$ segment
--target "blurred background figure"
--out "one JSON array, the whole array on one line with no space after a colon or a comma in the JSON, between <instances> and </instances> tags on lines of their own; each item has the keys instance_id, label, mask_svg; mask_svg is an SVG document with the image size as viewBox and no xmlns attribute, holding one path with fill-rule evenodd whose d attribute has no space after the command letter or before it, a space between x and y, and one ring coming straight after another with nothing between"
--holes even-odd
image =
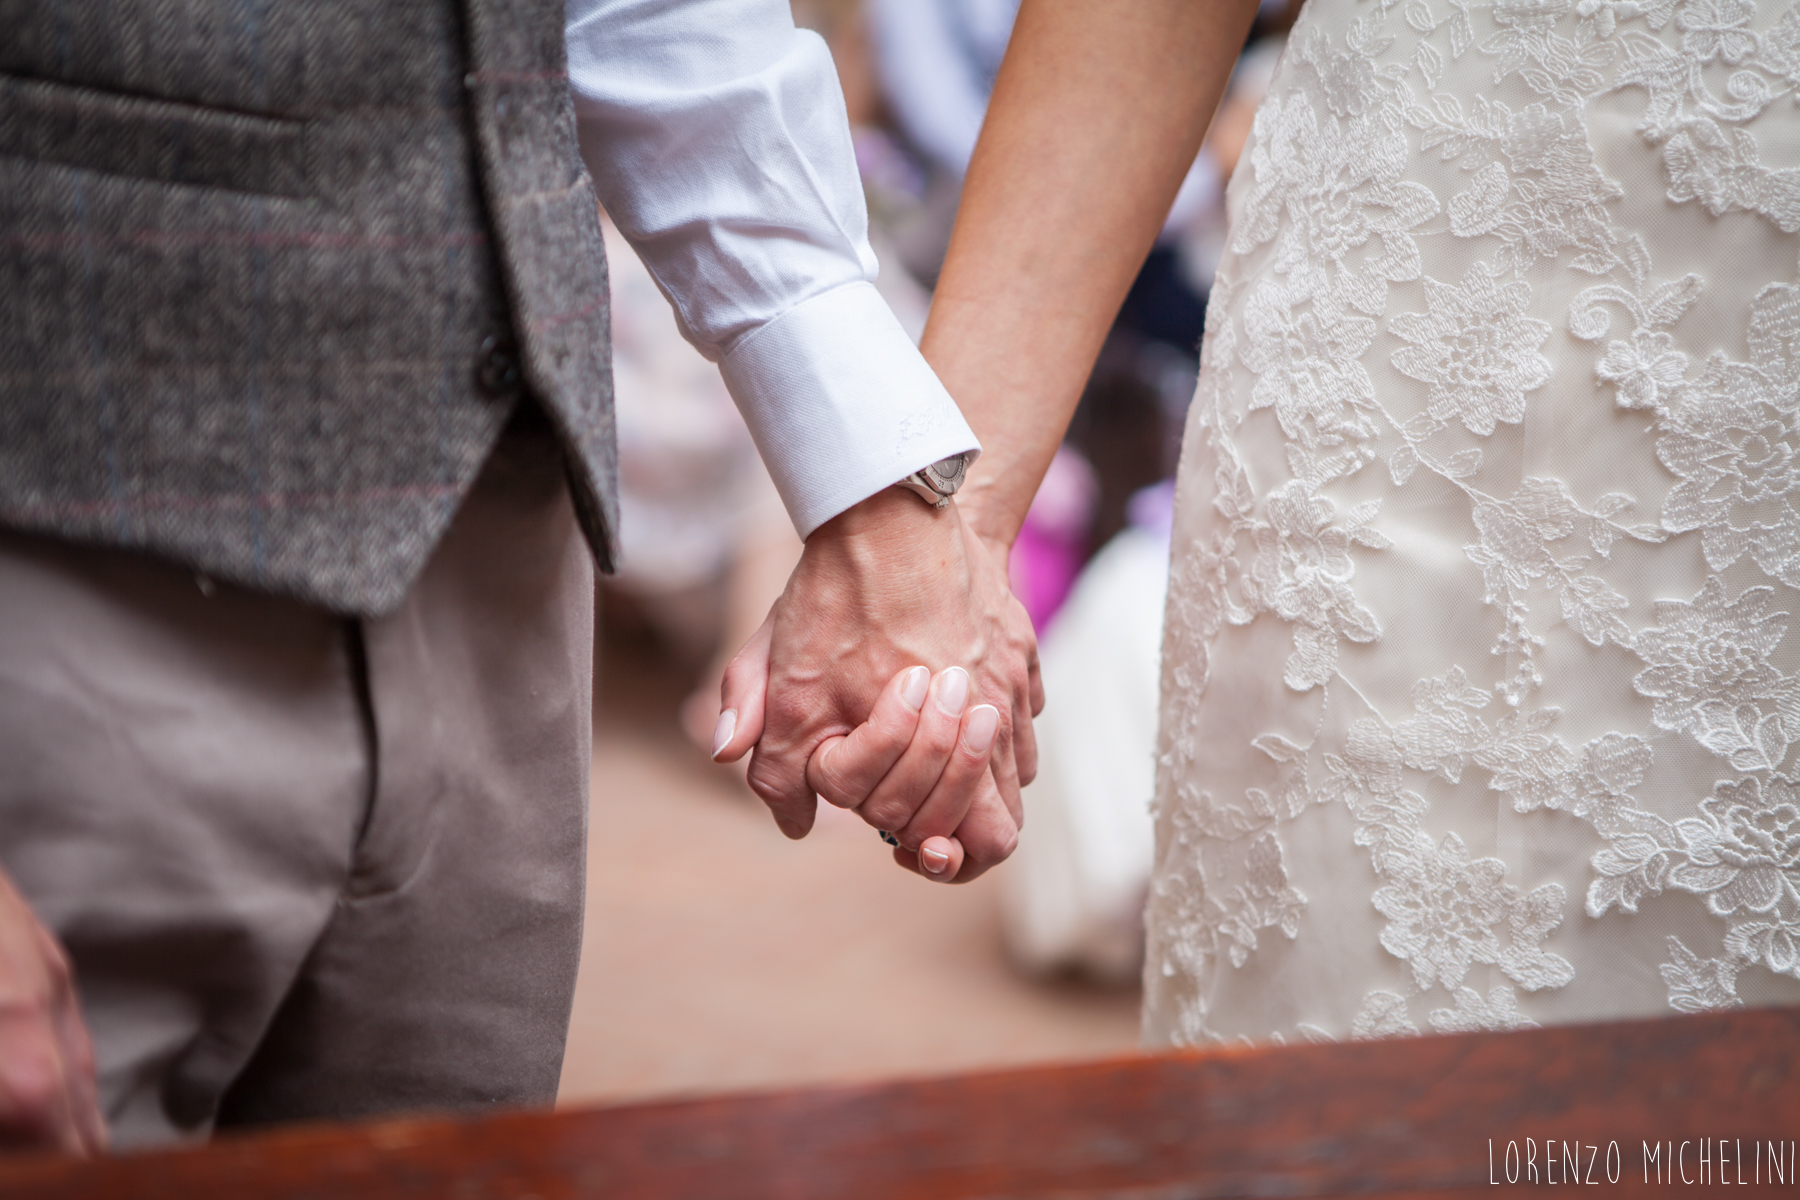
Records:
<instances>
[{"instance_id":1,"label":"blurred background figure","mask_svg":"<svg viewBox=\"0 0 1800 1200\"><path fill-rule=\"evenodd\" d=\"M670 642L680 658L710 655L726 626L743 624L730 610L728 576L759 552L776 557L782 580L798 559L800 543L718 370L681 336L672 310L650 273L609 219L604 224L613 302L615 405L620 448L621 568L606 585ZM763 620L759 611L749 628Z\"/></svg>"},{"instance_id":2,"label":"blurred background figure","mask_svg":"<svg viewBox=\"0 0 1800 1200\"><path fill-rule=\"evenodd\" d=\"M1279 2L1266 12L1158 243L1132 290L1012 554L1011 579L1040 633L1048 706L1039 721L1040 775L1025 795L1031 819L1009 864L965 888L931 889L886 868L886 852L856 817L823 805L816 834L796 845L776 834L740 780L708 761L722 669L778 596L801 548L716 369L681 338L667 300L625 241L608 226L625 554L601 604L597 761L623 785L606 798L610 841L590 840L589 919L561 1096L567 1102L928 1072L1123 1051L1136 1044L1142 901L1152 853L1149 817L1173 468L1194 380L1207 291L1224 242L1222 186L1237 163L1289 17ZM917 339L1017 0L793 0L796 21L824 37L838 69L881 271L878 286L904 327ZM889 1032L876 1046L862 1033L872 1019Z\"/></svg>"},{"instance_id":3,"label":"blurred background figure","mask_svg":"<svg viewBox=\"0 0 1800 1200\"><path fill-rule=\"evenodd\" d=\"M1040 750L1038 777L1025 793L1029 811L1027 830L1005 872L1001 872L1004 925L1010 951L1021 965L1041 975L1072 971L1118 986L1136 981L1142 961L1142 912L1153 853L1153 830L1147 807L1153 791L1163 601L1167 590L1172 483L1143 489L1132 501L1127 528L1110 539L1084 570L1040 648L1045 694L1055 697L1035 722Z\"/></svg>"},{"instance_id":4,"label":"blurred background figure","mask_svg":"<svg viewBox=\"0 0 1800 1200\"><path fill-rule=\"evenodd\" d=\"M917 208L897 233L896 246L907 269L924 282L934 283L947 246L958 197L1019 6L1018 0L867 0L867 28L881 90L896 129L918 162ZM1190 348L1198 344L1204 301L1204 286L1196 290L1185 277L1157 268L1156 296L1143 298L1144 315L1175 341ZM1211 156L1202 151L1179 191L1163 234L1170 246L1204 209L1216 205L1222 176Z\"/></svg>"},{"instance_id":5,"label":"blurred background figure","mask_svg":"<svg viewBox=\"0 0 1800 1200\"><path fill-rule=\"evenodd\" d=\"M1008 561L1009 582L1014 595L1022 602L1040 637L1068 594L1088 555L1087 537L1093 525L1099 484L1088 458L1067 444L1056 453L1036 494Z\"/></svg>"}]
</instances>

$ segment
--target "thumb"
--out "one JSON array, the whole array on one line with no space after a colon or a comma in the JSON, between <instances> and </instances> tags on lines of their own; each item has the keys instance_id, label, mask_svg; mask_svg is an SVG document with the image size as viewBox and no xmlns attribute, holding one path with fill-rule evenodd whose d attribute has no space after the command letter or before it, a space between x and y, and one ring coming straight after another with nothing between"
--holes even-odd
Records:
<instances>
[{"instance_id":1,"label":"thumb","mask_svg":"<svg viewBox=\"0 0 1800 1200\"><path fill-rule=\"evenodd\" d=\"M764 725L774 613L772 609L764 621L727 666L721 686L721 712L715 731L712 757L717 763L734 763L751 749L760 738Z\"/></svg>"}]
</instances>

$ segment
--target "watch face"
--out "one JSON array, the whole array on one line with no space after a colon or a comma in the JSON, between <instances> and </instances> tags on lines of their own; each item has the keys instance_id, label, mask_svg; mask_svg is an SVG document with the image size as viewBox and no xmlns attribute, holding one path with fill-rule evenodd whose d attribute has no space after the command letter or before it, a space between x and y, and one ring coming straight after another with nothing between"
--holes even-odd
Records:
<instances>
[{"instance_id":1,"label":"watch face","mask_svg":"<svg viewBox=\"0 0 1800 1200\"><path fill-rule=\"evenodd\" d=\"M928 472L944 494L951 494L960 487L967 469L967 454L959 454L945 458L931 465Z\"/></svg>"}]
</instances>

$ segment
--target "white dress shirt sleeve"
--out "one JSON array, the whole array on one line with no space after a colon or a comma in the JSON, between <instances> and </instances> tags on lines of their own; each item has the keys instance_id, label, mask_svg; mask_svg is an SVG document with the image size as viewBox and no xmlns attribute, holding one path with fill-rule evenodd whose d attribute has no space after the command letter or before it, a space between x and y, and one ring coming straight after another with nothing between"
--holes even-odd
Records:
<instances>
[{"instance_id":1,"label":"white dress shirt sleeve","mask_svg":"<svg viewBox=\"0 0 1800 1200\"><path fill-rule=\"evenodd\" d=\"M788 0L568 0L567 52L584 156L605 207L671 301L684 336L719 367L801 536L856 503L941 457L979 449L966 421L873 286L877 264L867 238L867 214L836 74L823 40L793 26Z\"/></svg>"}]
</instances>

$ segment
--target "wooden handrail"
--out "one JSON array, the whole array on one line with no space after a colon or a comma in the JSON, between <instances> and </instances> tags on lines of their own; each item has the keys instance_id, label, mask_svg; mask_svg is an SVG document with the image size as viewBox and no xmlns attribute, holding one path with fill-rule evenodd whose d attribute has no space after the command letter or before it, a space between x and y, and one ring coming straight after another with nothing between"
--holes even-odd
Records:
<instances>
[{"instance_id":1,"label":"wooden handrail","mask_svg":"<svg viewBox=\"0 0 1800 1200\"><path fill-rule=\"evenodd\" d=\"M1499 1184L1535 1185L1600 1184L1610 1196L1743 1181L1800 1197L1793 1161L1800 1132L1800 1009L1775 1009L1507 1033L1164 1055L862 1086L812 1089L583 1110L389 1120L364 1125L300 1127L88 1163L39 1156L0 1162L0 1196L13 1200L376 1200L596 1197L947 1200L963 1197L1154 1197L1478 1195Z\"/></svg>"}]
</instances>

